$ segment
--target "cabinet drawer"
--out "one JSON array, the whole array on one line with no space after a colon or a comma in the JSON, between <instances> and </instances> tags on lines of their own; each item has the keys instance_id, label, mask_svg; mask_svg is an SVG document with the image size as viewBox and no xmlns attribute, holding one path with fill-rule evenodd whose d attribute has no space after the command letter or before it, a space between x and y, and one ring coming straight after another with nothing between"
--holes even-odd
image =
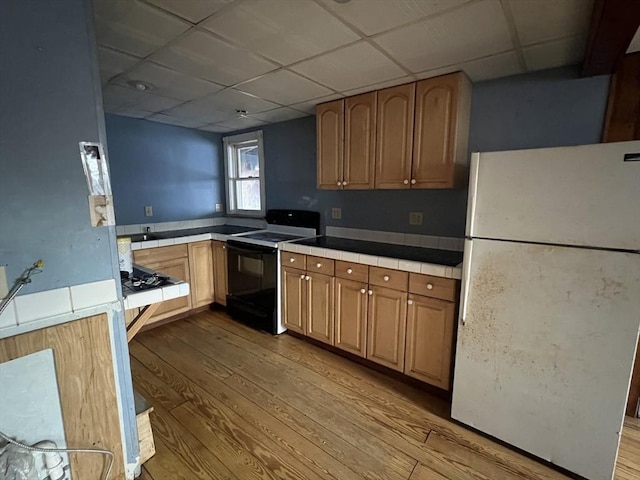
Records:
<instances>
[{"instance_id":1,"label":"cabinet drawer","mask_svg":"<svg viewBox=\"0 0 640 480\"><path fill-rule=\"evenodd\" d=\"M177 245L153 248L139 250L133 251L133 262L143 265L181 258L188 256L188 244L180 244L182 245Z\"/></svg>"},{"instance_id":2,"label":"cabinet drawer","mask_svg":"<svg viewBox=\"0 0 640 480\"><path fill-rule=\"evenodd\" d=\"M408 272L377 267L370 267L369 272L369 284L390 288L393 289L406 291L408 284Z\"/></svg>"},{"instance_id":3,"label":"cabinet drawer","mask_svg":"<svg viewBox=\"0 0 640 480\"><path fill-rule=\"evenodd\" d=\"M369 271L367 265L356 263L341 261L335 261L335 276L346 279L361 282L368 283Z\"/></svg>"},{"instance_id":4,"label":"cabinet drawer","mask_svg":"<svg viewBox=\"0 0 640 480\"><path fill-rule=\"evenodd\" d=\"M307 256L307 264L306 268L309 273L316 272L331 276L335 275L334 274L334 260L326 258L310 256Z\"/></svg>"},{"instance_id":5,"label":"cabinet drawer","mask_svg":"<svg viewBox=\"0 0 640 480\"><path fill-rule=\"evenodd\" d=\"M281 257L281 262L282 266L304 270L306 269L306 256L302 254L287 252L282 252Z\"/></svg>"},{"instance_id":6,"label":"cabinet drawer","mask_svg":"<svg viewBox=\"0 0 640 480\"><path fill-rule=\"evenodd\" d=\"M440 277L421 274L411 273L409 277L409 292L434 298L455 302L457 284L456 280Z\"/></svg>"}]
</instances>

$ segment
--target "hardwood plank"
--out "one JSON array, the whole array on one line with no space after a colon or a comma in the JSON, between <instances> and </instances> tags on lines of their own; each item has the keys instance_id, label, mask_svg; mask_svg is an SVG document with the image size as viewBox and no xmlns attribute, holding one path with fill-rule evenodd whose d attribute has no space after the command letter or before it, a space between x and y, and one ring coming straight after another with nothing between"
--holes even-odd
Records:
<instances>
[{"instance_id":1,"label":"hardwood plank","mask_svg":"<svg viewBox=\"0 0 640 480\"><path fill-rule=\"evenodd\" d=\"M145 474L152 480L188 480L194 478L198 478L196 473L185 463L169 448L160 440L156 440L156 455L146 462L142 470L143 474L137 480L146 479Z\"/></svg>"},{"instance_id":2,"label":"hardwood plank","mask_svg":"<svg viewBox=\"0 0 640 480\"><path fill-rule=\"evenodd\" d=\"M141 362L133 356L130 360L132 375L137 390L141 391L145 398L153 398L155 404L159 404L165 409L170 410L183 403L185 400L181 395L147 369Z\"/></svg>"},{"instance_id":3,"label":"hardwood plank","mask_svg":"<svg viewBox=\"0 0 640 480\"><path fill-rule=\"evenodd\" d=\"M434 455L431 461L426 465L419 462L413 472L409 480L491 480L472 471L466 468L461 468L438 455Z\"/></svg>"},{"instance_id":4,"label":"hardwood plank","mask_svg":"<svg viewBox=\"0 0 640 480\"><path fill-rule=\"evenodd\" d=\"M49 348L53 350L63 421L67 443L70 448L97 448L111 450L115 456L110 478L125 478L121 432L118 412L108 319L105 313L0 340L0 362L8 361ZM103 455L74 453L69 455L73 478L100 478L106 468L107 458Z\"/></svg>"}]
</instances>

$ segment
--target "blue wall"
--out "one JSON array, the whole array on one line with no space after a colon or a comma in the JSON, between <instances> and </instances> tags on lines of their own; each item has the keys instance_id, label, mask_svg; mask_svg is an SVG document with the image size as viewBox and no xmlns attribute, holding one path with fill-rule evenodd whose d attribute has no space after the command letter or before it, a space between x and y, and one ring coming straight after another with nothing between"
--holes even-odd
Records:
<instances>
[{"instance_id":1,"label":"blue wall","mask_svg":"<svg viewBox=\"0 0 640 480\"><path fill-rule=\"evenodd\" d=\"M90 4L84 0L57 1L54 6L47 0L0 1L0 138L0 264L7 265L7 277L10 284L38 258L45 259L46 267L21 293L29 293L112 278L118 273L114 227L91 228L88 201L88 192L80 158L78 141L103 141L101 98L92 26Z\"/></svg>"},{"instance_id":2,"label":"blue wall","mask_svg":"<svg viewBox=\"0 0 640 480\"><path fill-rule=\"evenodd\" d=\"M221 160L221 134L167 125L139 119L107 114L106 123L116 218L118 225L173 221L214 217L216 203L224 203L224 166ZM153 206L153 217L145 217L144 207L149 205Z\"/></svg>"},{"instance_id":3,"label":"blue wall","mask_svg":"<svg viewBox=\"0 0 640 480\"><path fill-rule=\"evenodd\" d=\"M327 225L443 236L463 236L465 224L467 189L456 190L376 191L321 191L316 189L315 130L315 116L264 126L264 138L267 208L308 208L320 211ZM608 92L609 76L579 78L576 68L562 68L479 83L473 86L469 151L486 151L520 149L598 143L600 140ZM423 226L408 225L409 212L423 212ZM342 220L330 219L333 206L342 208Z\"/></svg>"}]
</instances>

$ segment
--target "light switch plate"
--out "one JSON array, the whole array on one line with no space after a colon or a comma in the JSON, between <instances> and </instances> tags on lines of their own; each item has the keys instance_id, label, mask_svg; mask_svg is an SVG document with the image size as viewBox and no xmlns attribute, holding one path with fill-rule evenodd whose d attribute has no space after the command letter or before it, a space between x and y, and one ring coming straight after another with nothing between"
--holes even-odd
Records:
<instances>
[{"instance_id":1,"label":"light switch plate","mask_svg":"<svg viewBox=\"0 0 640 480\"><path fill-rule=\"evenodd\" d=\"M149 217L153 216L153 210L152 206L145 206L145 216Z\"/></svg>"},{"instance_id":2,"label":"light switch plate","mask_svg":"<svg viewBox=\"0 0 640 480\"><path fill-rule=\"evenodd\" d=\"M331 214L333 219L341 219L341 208L332 208L332 210Z\"/></svg>"},{"instance_id":3,"label":"light switch plate","mask_svg":"<svg viewBox=\"0 0 640 480\"><path fill-rule=\"evenodd\" d=\"M223 210L223 205L220 203L216 203L215 206L215 211L218 212L222 212Z\"/></svg>"},{"instance_id":4,"label":"light switch plate","mask_svg":"<svg viewBox=\"0 0 640 480\"><path fill-rule=\"evenodd\" d=\"M0 266L0 299L2 299L6 297L8 293L8 285L6 273L6 267L4 266Z\"/></svg>"},{"instance_id":5,"label":"light switch plate","mask_svg":"<svg viewBox=\"0 0 640 480\"><path fill-rule=\"evenodd\" d=\"M409 224L412 225L422 225L423 223L423 213L421 212L410 212L409 217Z\"/></svg>"}]
</instances>

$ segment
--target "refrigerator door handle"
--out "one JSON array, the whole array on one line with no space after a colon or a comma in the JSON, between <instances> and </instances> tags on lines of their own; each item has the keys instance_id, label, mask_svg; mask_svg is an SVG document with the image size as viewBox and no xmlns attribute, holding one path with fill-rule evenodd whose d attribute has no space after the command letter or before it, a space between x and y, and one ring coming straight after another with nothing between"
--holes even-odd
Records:
<instances>
[{"instance_id":1,"label":"refrigerator door handle","mask_svg":"<svg viewBox=\"0 0 640 480\"><path fill-rule=\"evenodd\" d=\"M461 326L465 326L467 323L467 310L468 296L470 288L471 277L470 273L471 265L472 248L473 244L472 240L465 240L463 265L461 293L460 314L460 322Z\"/></svg>"}]
</instances>

